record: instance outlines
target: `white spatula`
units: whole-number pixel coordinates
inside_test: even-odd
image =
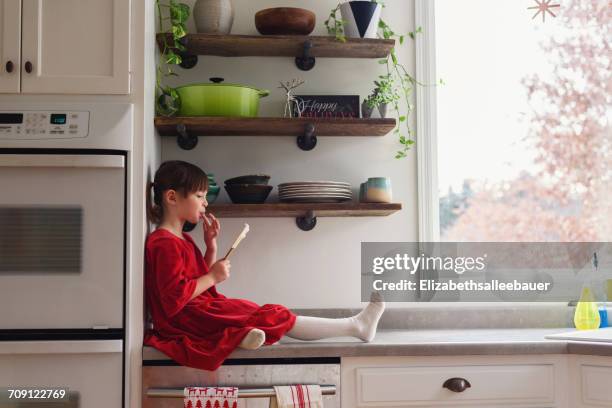
[[[223,259],[225,260],[229,258],[229,256],[233,251],[246,236],[246,235],[249,231],[249,224],[245,224],[243,229],[232,245]]]

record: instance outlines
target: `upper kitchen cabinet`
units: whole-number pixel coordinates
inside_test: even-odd
[[[20,90],[20,77],[19,72],[21,59],[20,54],[21,49],[20,45],[21,25],[21,0],[0,0],[0,67],[0,92],[5,93],[18,93]]]
[[[130,0],[0,0],[3,7],[3,74],[1,78],[13,76],[11,86],[2,82],[0,90],[6,92],[69,94],[129,94],[130,90]],[[21,41],[21,58],[14,62],[15,68],[11,73],[7,72],[5,50],[20,49]],[[21,20],[21,31],[17,24]]]

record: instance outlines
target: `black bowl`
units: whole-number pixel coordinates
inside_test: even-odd
[[[226,184],[225,188],[232,202],[236,204],[259,204],[264,203],[274,186],[261,185],[259,184]]]
[[[242,184],[243,185],[267,185],[270,178],[270,176],[261,174],[259,175],[246,175],[232,178],[225,180],[225,184],[228,185]]]

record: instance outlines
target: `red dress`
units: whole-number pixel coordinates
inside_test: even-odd
[[[183,233],[185,240],[162,228],[158,228],[147,237],[145,256],[145,282],[146,296],[154,327],[145,333],[144,344],[160,350],[181,365],[208,370],[216,370],[237,347],[249,331],[254,328],[262,329],[266,335],[265,345],[273,344],[292,328],[297,316],[284,306],[275,304],[260,305],[245,299],[228,298],[217,291],[213,286],[189,302],[189,299],[195,290],[197,278],[208,273],[209,269],[201,252],[189,234]]]

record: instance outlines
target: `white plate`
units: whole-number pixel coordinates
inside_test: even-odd
[[[294,195],[303,196],[352,196],[352,193],[348,192],[327,192],[329,193],[323,192],[295,192],[291,193],[279,193],[279,196],[296,196]]]
[[[280,198],[280,201],[287,202],[296,202],[319,203],[333,203],[340,202],[349,201],[352,199],[349,197],[340,198],[326,197],[305,197],[303,198]]]
[[[316,188],[283,188],[279,189],[279,192],[331,192],[335,192],[350,193],[351,191],[350,189],[346,188],[330,188],[318,187]]]
[[[305,181],[303,182],[296,182],[282,183],[278,185],[279,188],[283,187],[296,186],[327,186],[334,187],[343,186],[350,187],[352,184],[345,182],[323,181]]]

